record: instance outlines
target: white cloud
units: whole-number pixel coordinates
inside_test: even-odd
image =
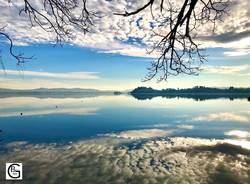
[[[224,133],[226,134],[224,135],[231,136],[241,138],[250,138],[250,133],[246,131],[238,130],[232,130]]]
[[[231,112],[221,112],[219,113],[213,113],[206,115],[198,116],[193,118],[192,120],[195,121],[209,121],[207,122],[216,121],[227,121],[244,122],[249,122],[249,117],[244,115],[239,114]]]
[[[156,124],[154,125],[153,126],[153,127],[158,128],[164,128],[169,127],[169,124]]]
[[[184,129],[190,129],[188,130],[194,129],[194,126],[192,125],[188,125],[184,124],[182,125],[178,125],[177,128]]]
[[[143,129],[141,130],[132,130],[120,132],[118,133],[114,133],[104,134],[104,136],[120,138],[133,139],[151,138],[156,137],[163,137],[168,136],[173,132],[171,131],[164,130],[158,129]]]
[[[245,72],[249,72],[250,66],[248,65],[239,65],[235,66],[204,66],[203,68],[204,72],[208,73],[217,74],[238,74],[242,75]]]
[[[44,88],[97,88],[98,86],[94,84],[92,85],[89,83],[82,82],[71,80],[62,81],[47,79],[32,79],[27,77],[25,78],[18,78],[14,79],[5,77],[1,78],[0,77],[1,87],[1,88],[16,89],[27,89]]]
[[[127,55],[131,56],[140,57],[142,56],[148,58],[157,58],[159,55],[155,52],[154,52],[151,54],[148,53],[145,48],[133,47],[128,47],[130,48],[117,49],[111,50],[107,50],[101,51],[99,52],[106,53],[110,53],[114,54]]]
[[[224,52],[224,55],[230,57],[238,56],[242,56],[250,54],[250,49],[234,49],[236,50],[228,51]]]
[[[57,78],[66,79],[99,79],[98,73],[94,72],[70,72],[60,73],[44,72],[30,71],[20,70],[22,71],[14,70],[0,70],[0,75],[17,75],[39,77]]]
[[[250,141],[244,140],[238,140],[228,139],[230,140],[225,140],[225,142],[230,144],[239,146],[246,149],[250,150]]]
[[[149,57],[157,57],[157,53],[154,53],[150,56],[147,53],[146,49],[144,47],[150,48],[154,42],[156,42],[161,38],[151,37],[152,30],[163,33],[167,31],[167,28],[163,27],[160,28],[156,26],[153,29],[149,24],[152,23],[158,26],[160,21],[164,19],[159,12],[159,6],[154,6],[153,9],[154,15],[158,20],[159,22],[153,20],[150,11],[144,11],[136,16],[126,17],[112,15],[115,12],[124,12],[124,9],[133,10],[147,2],[147,0],[139,1],[132,1],[118,0],[114,1],[98,0],[91,0],[87,2],[90,10],[102,12],[105,16],[99,20],[95,20],[95,26],[90,34],[85,34],[78,30],[74,30],[75,34],[75,38],[73,40],[69,40],[69,43],[84,47],[88,47],[101,49],[105,52],[110,53],[117,53],[125,55]],[[248,7],[250,6],[249,1],[241,0],[234,0],[229,16],[224,20],[216,25],[216,31],[214,34],[211,30],[211,25],[207,24],[198,28],[197,32],[199,32],[201,39],[198,41],[202,43],[203,47],[218,47],[244,49],[250,47],[249,41],[250,37],[248,34],[250,27],[249,19],[250,15]],[[1,9],[0,16],[1,16],[0,25],[6,25],[5,31],[14,39],[14,44],[48,43],[54,41],[54,35],[45,31],[38,27],[30,27],[27,17],[18,15],[18,9],[22,8],[23,1],[13,0],[15,7],[11,4],[6,3],[6,0],[0,0]],[[134,44],[127,43],[129,38],[136,38],[140,40],[141,44],[137,42]],[[41,7],[40,0],[29,1],[37,7]],[[225,52],[226,55],[238,55],[235,53]],[[178,7],[181,1],[175,1]]]

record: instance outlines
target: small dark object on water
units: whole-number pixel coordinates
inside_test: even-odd
[[[123,94],[119,91],[114,91],[114,95],[120,95]]]
[[[23,114],[24,113],[20,113],[21,117]]]
[[[57,104],[56,107],[57,108],[58,108]]]
[[[250,101],[250,95],[248,98],[248,101]]]

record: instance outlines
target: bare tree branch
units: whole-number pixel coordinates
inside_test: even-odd
[[[68,39],[72,39],[74,36],[73,28],[79,29],[85,33],[90,31],[90,27],[94,25],[93,18],[98,16],[95,12],[90,12],[87,8],[87,0],[42,0],[43,9],[38,8],[34,6],[31,0],[23,0],[23,8],[20,8],[19,15],[23,15],[23,14],[27,15],[31,26],[38,26],[47,32],[55,34],[56,43],[62,44],[64,42]],[[13,51],[13,42],[11,37],[6,33],[0,30],[0,35],[4,36],[8,40],[10,44],[9,49],[11,55],[17,60],[17,64],[20,64],[34,57],[26,57],[22,54],[15,54]],[[76,14],[75,12],[77,9],[80,13]],[[10,0],[7,2],[12,3],[12,0]]]
[[[166,10],[167,15],[163,15],[164,16],[166,21],[162,22],[162,27],[168,30],[166,34],[158,33],[152,30],[152,37],[159,37],[159,41],[155,45],[152,50],[160,53],[159,57],[156,61],[152,62],[150,67],[148,68],[149,72],[144,81],[152,80],[151,79],[161,72],[162,72],[158,81],[167,80],[169,75],[177,75],[181,73],[188,74],[198,74],[200,64],[204,63],[206,60],[206,56],[204,53],[204,49],[201,49],[199,44],[195,43],[196,35],[194,31],[199,26],[209,23],[213,23],[214,29],[216,21],[221,20],[223,15],[227,13],[230,2],[230,0],[184,0],[180,9],[176,10],[170,1],[165,0],[160,0],[160,2],[155,0],[149,0],[146,4],[139,8],[131,12],[125,11],[125,13],[115,13],[116,15],[127,16],[135,15],[143,11],[148,7],[152,7],[154,4],[160,6],[160,10],[162,14],[164,9],[164,2],[166,1],[168,6]],[[201,9],[197,8],[197,3],[200,3]]]
[[[150,1],[141,7],[136,10],[131,12],[127,12],[127,11],[124,13],[114,13],[114,15],[119,15],[127,17],[133,15],[137,14],[142,11],[149,7],[152,7],[155,1],[156,0],[150,0]]]
[[[22,8],[19,12],[20,15],[24,13],[29,17],[30,22],[33,27],[37,25],[46,31],[54,33],[56,36],[56,43],[60,43],[64,41],[73,37],[72,27],[79,29],[85,33],[90,31],[90,27],[94,24],[92,19],[96,14],[87,10],[87,0],[43,0],[43,4],[44,12],[38,9],[33,6],[30,0],[23,0],[24,4],[24,8]],[[75,14],[75,10],[79,10],[77,9],[81,8],[79,16]]]
[[[29,60],[34,58],[33,56],[29,57],[23,56],[25,55],[21,53],[17,54],[13,51],[13,43],[12,39],[8,36],[9,35],[3,32],[0,32],[0,35],[4,36],[9,42],[9,52],[11,55],[12,56],[17,60],[17,65],[23,64],[24,63]],[[5,69],[4,65],[3,66]]]
[[[207,24],[212,23],[214,32],[216,22],[222,20],[223,16],[228,13],[228,8],[230,4],[230,0],[183,0],[180,7],[173,5],[173,1],[167,0],[148,0],[145,4],[133,11],[125,11],[125,13],[115,13],[113,14],[126,17],[135,15],[147,10],[151,11],[152,19],[155,19],[153,15],[154,8],[155,6],[159,7],[160,12],[164,19],[161,23],[161,25],[157,27],[158,31],[152,30],[151,38],[157,38],[158,40],[153,47],[153,50],[160,54],[158,59],[150,64],[148,75],[145,77],[145,81],[150,80],[160,73],[159,81],[167,79],[169,75],[177,75],[182,73],[187,74],[197,74],[199,70],[199,66],[207,60],[203,50],[196,40],[197,36],[196,31],[198,27]],[[19,12],[20,15],[26,14],[32,26],[38,26],[48,32],[56,35],[56,43],[62,43],[74,37],[73,29],[77,28],[84,32],[84,33],[91,32],[91,28],[95,23],[94,18],[99,15],[87,9],[87,0],[40,0],[43,4],[42,9],[35,7],[31,0],[19,0],[23,2],[23,7]],[[9,41],[10,45],[9,50],[11,55],[16,59],[18,64],[22,63],[26,60],[33,58],[31,57],[24,57],[23,54],[15,54],[13,51],[13,43],[11,38],[4,32],[0,30],[0,35],[4,36]],[[8,1],[12,4],[12,0]],[[154,20],[159,22],[161,20]]]

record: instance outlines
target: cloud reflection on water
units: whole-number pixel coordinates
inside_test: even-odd
[[[57,109],[59,108],[53,108],[55,109],[50,109],[46,110],[42,109],[34,109],[26,111],[21,111],[23,117],[24,116],[28,116],[41,115],[58,114],[63,114],[80,115],[86,115],[97,114],[95,113],[99,110],[96,108],[63,108]],[[18,116],[20,115],[20,111],[15,111],[17,112],[0,112],[0,117],[5,117]]]
[[[245,122],[249,122],[250,118],[249,116],[245,115],[240,112],[236,113],[230,112],[220,112],[216,113],[213,113],[205,115],[198,116],[193,118],[192,121],[209,121],[207,122],[214,121],[228,121]]]
[[[226,134],[224,135],[230,136],[242,138],[250,138],[250,133],[246,131],[238,130],[232,130],[224,133]]]
[[[104,138],[75,142],[67,145],[49,144],[17,144],[13,143],[8,146],[8,152],[0,155],[0,165],[4,164],[6,161],[17,162],[22,162],[24,166],[24,182],[31,183],[70,183],[80,182],[89,184],[96,183],[151,183],[157,183],[161,184],[165,182],[169,184],[182,183],[198,184],[202,183],[206,184],[213,183],[228,183],[227,180],[236,183],[248,183],[250,170],[248,163],[250,162],[250,151],[245,150],[237,146],[228,144],[222,140],[215,140],[192,138],[184,138],[180,137],[172,138],[150,139],[142,144],[142,146],[136,149],[130,149],[126,146],[121,146],[130,143],[132,139],[118,139],[114,138]],[[225,182],[220,181],[221,176]],[[0,170],[3,173],[3,166]]]
[[[143,129],[139,130],[134,130],[124,131],[117,133],[113,133],[103,134],[102,136],[112,137],[117,138],[134,139],[141,139],[157,137],[163,137],[168,136],[172,134],[174,130],[170,130],[152,129]]]
[[[82,102],[84,101],[80,99],[74,99],[70,98],[60,99],[49,98],[45,99],[41,99],[29,97],[16,97],[12,98],[5,98],[1,99],[0,104],[0,117],[5,117],[20,116],[20,112],[24,116],[44,115],[55,114],[62,114],[81,115],[85,115],[96,114],[99,109],[99,108],[94,107],[92,106],[88,106]]]

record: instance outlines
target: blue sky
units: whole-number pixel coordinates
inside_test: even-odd
[[[34,55],[35,59],[31,60],[22,66],[17,66],[15,59],[9,55],[6,46],[3,50],[3,61],[8,73],[6,74],[1,73],[1,87],[15,88],[60,87],[65,87],[69,88],[74,87],[123,90],[132,89],[138,86],[151,86],[157,88],[176,87],[174,88],[191,87],[197,85],[216,86],[220,87],[229,86],[240,86],[249,87],[249,69],[248,65],[249,61],[249,55],[229,57],[224,55],[225,49],[220,48],[214,49],[207,49],[208,56],[208,62],[203,65],[204,70],[197,76],[193,76],[181,75],[177,77],[171,76],[167,82],[164,81],[159,83],[154,79],[148,82],[140,82],[147,73],[147,68],[153,58],[126,56],[118,54],[103,53],[100,49],[87,48],[65,45],[62,47],[58,46],[54,47],[49,44],[35,44],[37,45],[21,46],[14,47],[16,52],[20,51],[28,55]],[[91,74],[90,76],[77,76],[79,72]],[[67,77],[68,73],[75,73],[76,75]],[[52,77],[46,73],[54,74],[55,76]],[[66,76],[60,76],[63,72]],[[13,74],[11,71],[17,71]],[[244,72],[246,75],[241,76]]]
[[[35,59],[29,61],[22,66],[17,66],[14,58],[9,55],[8,50],[8,42],[2,37],[0,37],[0,50],[2,50],[2,59],[6,69],[6,74],[2,69],[0,72],[0,87],[21,89],[45,87],[51,88],[60,87],[72,88],[73,87],[102,89],[115,90],[125,90],[132,89],[138,86],[150,86],[156,88],[165,88],[169,87],[180,88],[192,87],[197,85],[214,86],[218,87],[235,86],[250,87],[250,21],[249,23],[250,12],[247,8],[250,3],[243,0],[237,1],[237,4],[232,7],[234,11],[230,15],[225,21],[217,25],[217,32],[213,33],[207,31],[208,27],[204,26],[200,28],[200,34],[203,40],[198,40],[206,50],[208,57],[208,61],[202,65],[202,70],[198,76],[190,76],[184,75],[176,76],[170,76],[168,81],[157,83],[157,78],[147,82],[141,82],[147,73],[146,68],[150,66],[150,62],[157,58],[156,54],[147,55],[147,48],[150,48],[150,34],[152,30],[157,31],[156,22],[152,22],[150,13],[144,13],[125,19],[118,16],[111,16],[108,14],[96,24],[94,32],[86,35],[76,30],[76,37],[67,44],[62,47],[58,46],[54,47],[51,43],[55,36],[42,30],[37,26],[31,27],[27,22],[27,17],[19,17],[17,10],[23,5],[14,3],[8,4],[5,0],[0,0],[0,25],[6,25],[3,31],[10,35],[14,42],[14,49],[15,53],[23,53],[28,56],[34,55]],[[106,11],[124,11],[123,4],[126,8],[128,2],[121,0],[116,4],[110,1],[100,0],[99,2]],[[95,6],[94,1],[89,1],[89,8]],[[39,1],[33,1],[39,5]]]

